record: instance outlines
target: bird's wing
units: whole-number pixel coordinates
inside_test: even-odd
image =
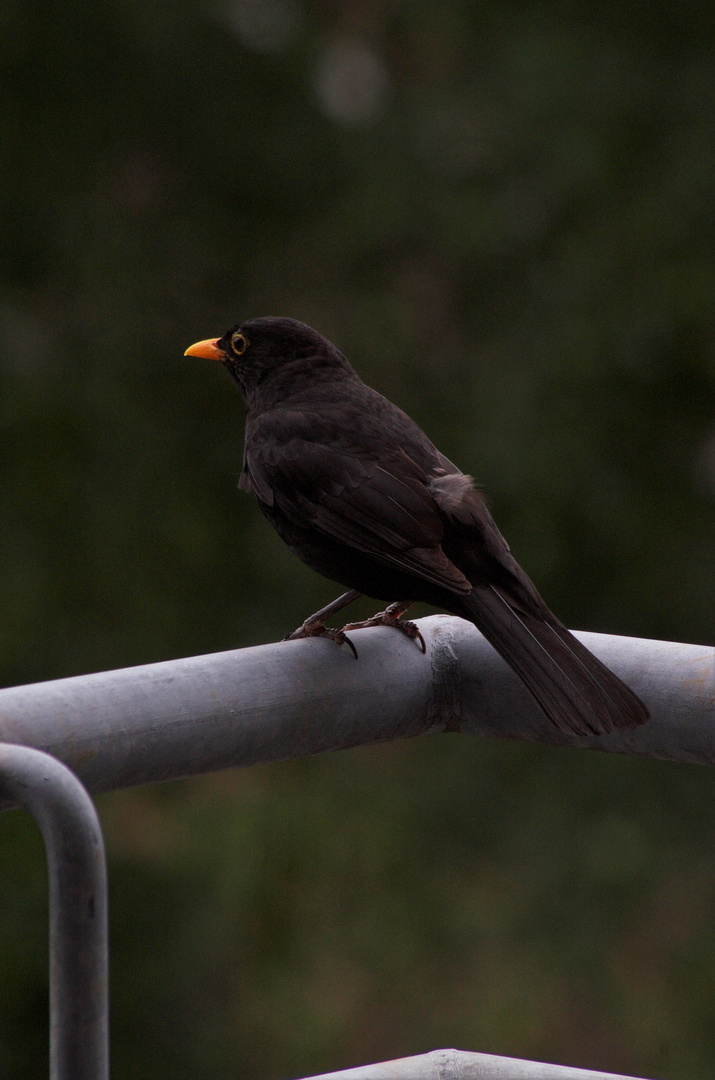
[[[428,486],[446,520],[451,542],[445,545],[466,574],[474,586],[487,584],[516,610],[532,614],[542,614],[546,608],[534,585],[511,554],[509,546],[495,523],[484,496],[475,488],[471,477],[461,473],[441,455],[441,467],[428,479]]]
[[[401,449],[378,453],[361,443],[359,434],[329,426],[318,417],[282,409],[278,414],[264,413],[253,424],[246,454],[242,486],[251,488],[267,506],[275,506],[295,525],[316,530],[385,564],[460,594],[468,594],[473,586],[442,552],[443,522],[423,471]]]

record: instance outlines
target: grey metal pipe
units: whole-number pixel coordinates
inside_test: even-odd
[[[109,1073],[108,1042],[108,951],[106,870],[102,834],[93,803],[81,783],[66,766],[44,753],[31,748],[0,744],[0,791],[8,799],[26,808],[36,819],[43,837],[47,855],[50,901],[50,1080],[107,1080]]]
[[[420,1055],[311,1077],[304,1080],[637,1080],[632,1077],[499,1056],[446,1049]]]
[[[92,792],[441,731],[513,738],[704,764],[715,764],[715,650],[709,647],[582,633],[578,637],[643,697],[652,711],[652,720],[637,731],[581,739],[558,731],[544,718],[518,679],[470,623],[450,616],[432,616],[419,622],[428,649],[425,656],[413,642],[387,628],[366,629],[352,634],[360,656],[357,662],[347,649],[322,639],[300,640],[0,690],[0,740],[38,747],[65,761]]]

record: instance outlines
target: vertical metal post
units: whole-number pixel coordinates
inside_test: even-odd
[[[27,809],[38,823],[45,845],[49,877],[50,909],[50,1080],[108,1080],[108,951],[106,867],[101,829],[92,800],[76,776],[64,765],[44,752],[18,745],[0,744],[0,794]]]

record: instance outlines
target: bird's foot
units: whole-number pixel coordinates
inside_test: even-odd
[[[407,609],[409,604],[398,602],[392,604],[385,610],[364,621],[346,624],[340,632],[350,631],[369,627],[382,626],[390,626],[399,630],[411,639],[417,641],[423,653],[426,654],[426,646],[423,636],[415,623],[410,621],[402,621],[401,617]]]
[[[343,631],[327,627],[322,620],[312,616],[304,622],[299,628],[285,636],[284,641],[313,637],[325,637],[341,645],[345,644],[350,648],[356,660],[358,659],[357,650],[352,642]]]

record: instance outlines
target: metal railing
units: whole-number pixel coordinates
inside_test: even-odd
[[[311,1077],[304,1080],[637,1080],[637,1078],[506,1057],[467,1052],[450,1049],[443,1049],[420,1055]]]
[[[0,807],[23,805],[36,817],[45,841],[50,875],[51,1011],[51,1080],[107,1080],[107,1017],[106,877],[101,833],[94,808],[84,788],[99,791],[442,731],[512,738],[702,764],[715,764],[715,650],[709,647],[590,634],[576,635],[641,696],[651,710],[651,721],[638,730],[581,738],[558,731],[545,719],[517,678],[470,624],[446,615],[419,621],[427,647],[425,656],[412,642],[388,629],[368,629],[357,633],[360,660],[326,640],[295,641],[0,690],[0,790]],[[325,1075],[320,1080],[386,1078],[457,1080],[619,1080],[609,1074],[443,1049],[427,1055]]]
[[[108,1033],[108,949],[106,868],[102,833],[93,802],[80,782],[66,766],[44,752],[22,746],[0,743],[0,792],[30,812],[38,823],[45,845],[48,869],[50,900],[50,1073],[52,1080],[105,1080],[109,1077]]]

